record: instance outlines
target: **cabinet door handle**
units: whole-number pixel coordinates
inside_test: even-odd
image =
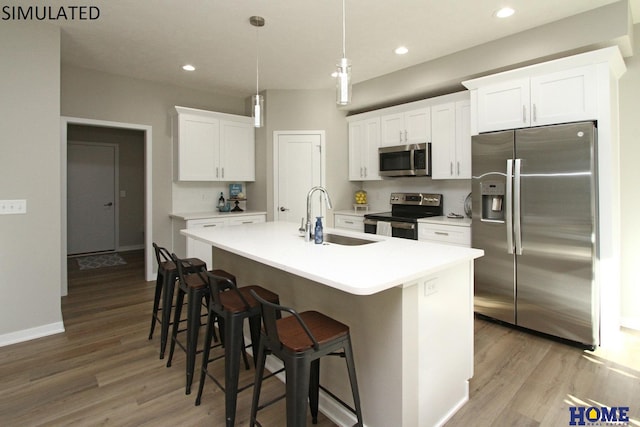
[[[216,178],[219,178],[219,169],[220,168],[216,167]]]
[[[222,167],[221,171],[222,169],[222,178],[224,178],[224,167]]]
[[[368,168],[364,167],[364,176],[366,179],[367,175],[367,169]]]
[[[363,177],[363,167],[360,167],[360,176]]]
[[[537,111],[536,106],[537,105],[533,104],[533,121],[534,123],[537,122]]]
[[[243,221],[242,224],[251,224],[254,222],[252,221],[248,220],[250,221]]]
[[[526,121],[526,107],[527,106],[523,105],[523,123],[526,123],[527,119]]]
[[[344,223],[347,224],[354,224],[354,222],[352,221],[345,220]]]
[[[208,228],[209,227],[215,227],[218,225],[216,224],[206,224],[202,227]]]
[[[436,231],[436,232],[433,233],[437,235],[448,236],[449,234],[450,233]]]
[[[399,142],[402,142],[402,131],[399,131]]]
[[[405,142],[408,141],[407,130],[405,130],[404,133]]]
[[[457,165],[457,175],[460,176],[460,163],[458,160]]]
[[[450,175],[453,176],[453,162],[450,162]]]

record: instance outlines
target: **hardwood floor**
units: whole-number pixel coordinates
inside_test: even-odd
[[[144,282],[142,252],[122,253],[127,265],[84,271],[78,270],[74,260],[69,260],[69,295],[61,301],[66,333],[0,348],[0,426],[224,426],[224,394],[209,380],[206,384],[201,407],[194,406],[198,375],[195,379],[191,395],[184,395],[184,353],[177,349],[172,368],[165,368],[165,360],[158,360],[159,332],[157,328],[152,341],[147,340],[155,282]],[[475,375],[470,384],[471,400],[448,422],[446,426],[567,426],[569,422],[569,406],[629,406],[633,425],[640,425],[640,337],[638,333],[625,332],[620,347],[613,350],[589,352],[478,319],[475,324]],[[284,425],[284,400],[259,413],[259,418],[265,427]],[[246,427],[252,393],[250,389],[240,394],[238,400],[237,425]],[[282,394],[284,387],[277,379],[264,382],[263,395],[265,399]],[[241,372],[241,384],[252,382],[253,374],[252,370]],[[319,427],[335,426],[332,422],[321,415]],[[220,378],[222,363],[217,362]]]

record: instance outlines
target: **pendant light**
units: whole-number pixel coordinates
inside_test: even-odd
[[[348,105],[351,101],[352,88],[351,85],[351,66],[348,59],[346,57],[346,31],[345,8],[345,0],[342,0],[342,30],[343,34],[342,41],[342,57],[337,65],[336,80],[336,103],[339,105]]]
[[[264,96],[260,95],[259,90],[259,47],[258,28],[259,28],[265,25],[265,21],[263,17],[257,16],[253,16],[248,19],[252,26],[256,27],[256,94],[251,96],[251,104],[252,102],[251,113],[254,123],[254,127],[259,128],[264,126]]]

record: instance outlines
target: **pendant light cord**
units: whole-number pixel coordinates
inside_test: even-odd
[[[260,27],[256,27],[256,95],[259,95],[259,36],[258,32]]]
[[[342,0],[342,18],[343,42],[343,58],[346,58],[346,28],[345,7],[345,0]]]

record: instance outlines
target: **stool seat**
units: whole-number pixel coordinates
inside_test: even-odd
[[[349,335],[349,327],[317,311],[307,311],[298,314],[312,333],[318,344],[322,345],[339,338]],[[280,341],[284,347],[293,352],[302,352],[313,348],[314,344],[297,319],[292,316],[277,320],[277,327]]]
[[[276,303],[279,301],[279,296],[263,287],[252,285],[237,288],[239,293],[233,292],[224,292],[220,293],[220,301],[223,309],[232,313],[239,313],[247,310],[245,303],[248,304],[249,308],[257,308],[259,304],[257,300],[250,294],[252,290],[268,301]],[[220,276],[218,273],[212,272],[213,275]]]

